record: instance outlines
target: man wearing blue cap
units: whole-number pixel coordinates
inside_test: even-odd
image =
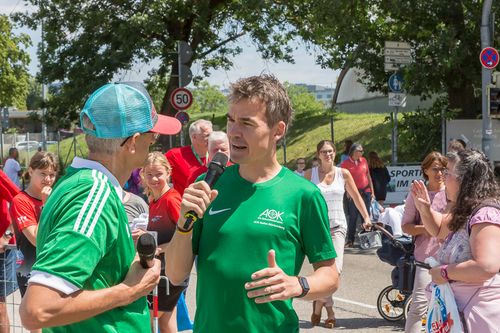
[[[143,269],[135,258],[135,251],[122,201],[123,193],[121,188],[133,170],[141,165],[159,134],[171,135],[180,132],[181,124],[174,118],[157,115],[149,95],[140,83],[118,83],[104,85],[89,97],[80,115],[81,124],[89,150],[89,159],[76,157],[64,175],[55,186],[43,210],[37,237],[37,260],[34,266],[27,291],[20,307],[20,315],[24,326],[29,329],[44,328],[43,332],[146,332],[150,330],[149,313],[145,297],[159,281],[160,265],[157,259],[152,269]]]

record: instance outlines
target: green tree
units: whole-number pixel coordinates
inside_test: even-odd
[[[28,53],[23,48],[30,46],[30,38],[25,34],[14,35],[12,31],[12,25],[9,19],[6,15],[0,15],[0,106],[4,107],[15,106],[20,109],[26,109],[26,97],[28,92],[29,78],[27,67],[30,61]]]
[[[296,117],[304,117],[324,114],[328,111],[325,106],[322,102],[317,101],[313,95],[307,91],[306,87],[300,86],[286,82],[284,83],[285,87],[290,98],[293,110]]]
[[[76,1],[70,0],[27,0],[31,5],[40,6],[36,12],[15,16],[21,23],[34,27],[43,20],[45,48],[39,52],[42,69],[40,77],[46,82],[63,82],[60,92],[51,99],[52,111],[58,119],[69,121],[76,119],[78,109],[89,92],[106,82],[110,81],[117,72],[131,69],[138,62],[160,64],[149,74],[161,77],[169,76],[169,80],[158,82],[163,90],[161,113],[173,113],[169,100],[170,92],[178,86],[177,69],[176,41],[185,41],[191,45],[194,54],[187,67],[196,61],[201,64],[202,74],[206,76],[209,70],[215,68],[228,68],[232,66],[231,58],[243,50],[234,41],[247,34],[264,58],[292,61],[291,48],[287,43],[295,36],[289,28],[285,15],[284,4],[269,0],[232,1],[228,0],[103,0],[99,1],[87,0]]]
[[[39,82],[37,82],[35,78],[30,78],[29,83],[28,93],[26,99],[26,104],[27,110],[37,110],[43,107],[42,86]]]
[[[387,92],[387,80],[390,74],[384,71],[384,41],[408,41],[412,47],[413,63],[402,70],[405,77],[407,92],[425,98],[437,94],[446,94],[449,108],[461,110],[459,115],[474,118],[480,111],[480,68],[478,57],[480,50],[480,28],[482,4],[475,0],[439,1],[385,0],[343,1],[318,0],[293,9],[289,15],[303,38],[322,48],[318,61],[323,65],[334,69],[356,67],[362,68],[366,74],[362,79],[371,91]],[[500,3],[496,0],[493,5],[493,11],[498,11]],[[496,15],[495,25],[500,27],[500,16]],[[497,33],[496,44],[500,41]],[[305,15],[298,15],[301,11]]]
[[[210,112],[216,114],[227,112],[228,103],[227,98],[221,91],[219,85],[211,85],[206,81],[201,81],[193,91],[193,98],[194,100],[192,105],[188,111],[193,113],[198,112]]]

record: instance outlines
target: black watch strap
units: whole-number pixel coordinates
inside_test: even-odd
[[[297,276],[299,283],[302,289],[302,293],[298,296],[297,297],[297,298],[301,298],[307,295],[310,289],[307,279],[305,277]]]

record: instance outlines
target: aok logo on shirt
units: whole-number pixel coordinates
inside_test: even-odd
[[[281,225],[283,224],[283,220],[282,215],[283,217],[284,212],[281,212],[274,209],[265,209],[258,217],[254,222],[254,223],[262,225],[265,225],[282,229],[284,229],[285,228]]]

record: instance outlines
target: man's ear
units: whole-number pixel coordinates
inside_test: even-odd
[[[124,146],[125,149],[129,151],[128,152],[133,154],[136,152],[137,148],[137,140],[140,135],[140,133],[136,133],[128,139]]]
[[[276,141],[277,142],[282,139],[285,135],[287,127],[287,126],[283,121],[279,121],[276,125],[276,128],[274,136]]]

